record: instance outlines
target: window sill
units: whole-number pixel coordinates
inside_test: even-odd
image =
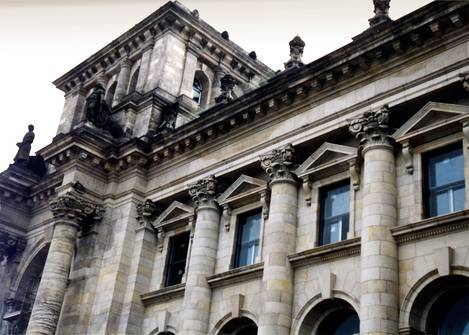
[[[391,229],[392,234],[398,244],[403,244],[412,242],[416,240],[424,239],[456,231],[464,230],[469,228],[469,210],[464,210],[455,212],[426,219]]]
[[[304,251],[287,256],[293,267],[315,264],[319,263],[328,262],[334,259],[356,256],[360,254],[360,249],[361,241],[360,237],[354,238],[330,244],[325,245]]]
[[[233,269],[225,272],[216,274],[206,278],[211,288],[221,287],[245,281],[254,279],[261,278],[263,273],[264,263],[262,262],[251,265]]]
[[[146,306],[163,302],[179,298],[184,296],[185,287],[185,283],[178,284],[158,290],[143,294],[140,297],[144,305]]]

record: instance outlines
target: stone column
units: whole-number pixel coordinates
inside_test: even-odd
[[[215,98],[219,96],[221,93],[221,78],[225,77],[225,72],[224,72],[222,67],[220,64],[216,67],[214,77],[212,84],[211,93],[211,104],[215,103]]]
[[[360,141],[360,150],[364,161],[363,192],[364,196],[363,201],[361,240],[361,286],[360,309],[360,334],[398,334],[398,269],[397,246],[390,230],[397,222],[397,198],[394,150],[391,139],[388,135],[388,124],[389,112],[386,105],[379,112],[366,112],[362,118],[351,121],[350,131],[355,134]]]
[[[216,188],[216,179],[212,175],[190,186],[189,192],[193,199],[196,207],[196,222],[186,281],[185,292],[180,320],[181,324],[180,335],[206,335],[208,332],[208,328],[211,300],[211,291],[206,278],[214,273],[218,241],[220,215],[218,207],[215,200]]]
[[[200,48],[192,41],[188,41],[186,51],[186,55],[184,67],[183,75],[180,88],[179,95],[184,95],[191,99],[192,99],[192,91],[193,83],[197,65],[197,60],[200,53]]]
[[[84,107],[86,99],[86,94],[82,87],[82,84],[80,83],[65,95],[65,101],[62,114],[57,131],[57,134],[66,134],[70,132],[74,126],[80,122],[84,119]]]
[[[290,144],[281,149],[272,151],[272,153],[261,157],[261,164],[270,178],[271,197],[270,202],[269,218],[265,225],[264,242],[264,268],[263,277],[262,308],[258,328],[258,335],[286,335],[290,334],[293,293],[293,272],[287,256],[295,251],[295,247],[297,216],[297,185],[295,177],[292,172],[294,149]]]
[[[54,232],[46,261],[29,322],[26,335],[54,335],[55,333],[63,302],[74,251],[77,234],[81,226],[89,220],[100,218],[100,211],[98,207],[82,200],[72,193],[68,193],[51,202],[50,208],[53,213],[55,220]]]
[[[140,63],[140,67],[138,77],[136,88],[136,92],[137,91],[141,93],[144,93],[146,81],[147,81],[148,73],[149,68],[153,49],[155,43],[153,36],[147,36],[147,40],[144,44]]]
[[[121,60],[120,65],[120,71],[118,76],[117,85],[112,105],[117,105],[126,94],[127,88],[129,83],[131,66],[131,61],[127,58],[129,57],[125,57]]]

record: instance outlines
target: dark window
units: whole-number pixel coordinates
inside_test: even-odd
[[[261,214],[260,210],[255,212],[250,212],[239,216],[238,225],[237,240],[235,262],[234,261],[235,267],[239,267],[254,264],[259,252],[259,241],[261,222]]]
[[[178,284],[182,282],[182,278],[185,272],[186,261],[188,249],[189,239],[189,233],[185,233],[172,237],[170,240],[169,249],[168,264],[167,271],[166,282],[165,286],[170,286]]]
[[[317,332],[317,334],[342,335],[348,335],[359,334],[359,317],[355,311],[347,309],[342,309],[333,312],[326,317],[321,323]]]
[[[447,147],[442,150],[435,151],[425,157],[426,169],[426,216],[431,217],[446,214],[464,209],[465,195],[464,167],[463,154],[461,144],[455,146]]]
[[[348,182],[334,185],[321,190],[321,213],[320,218],[319,241],[320,245],[338,242],[338,241],[345,240],[349,229],[349,193],[350,187]]]
[[[202,103],[201,102],[203,87],[199,80],[198,79],[194,79],[192,91],[192,99],[198,104]]]

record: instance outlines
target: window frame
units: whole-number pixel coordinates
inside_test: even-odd
[[[234,249],[232,263],[232,268],[238,268],[255,264],[259,263],[261,252],[261,239],[263,232],[263,215],[261,206],[253,209],[247,210],[237,214],[235,218],[236,220],[236,224],[234,245]],[[258,251],[253,263],[244,265],[239,265],[239,260],[241,248],[242,243],[240,243],[242,231],[241,227],[245,225],[247,222],[246,218],[256,215],[257,213],[260,219],[259,224],[259,235],[257,241]],[[244,218],[244,222],[240,221]]]
[[[453,210],[442,214],[430,214],[430,198],[432,191],[435,193],[435,189],[431,191],[429,183],[429,160],[432,158],[450,151],[454,151],[460,149],[463,162],[463,173],[464,177],[462,183],[464,187],[464,197],[465,195],[463,211],[465,209],[467,200],[466,174],[465,171],[465,161],[464,144],[462,140],[458,140],[449,143],[445,143],[436,147],[433,147],[421,152],[421,177],[422,211],[423,220],[424,219],[450,214],[458,211]],[[460,185],[461,181],[458,182],[438,187],[436,189],[453,188],[450,186]]]
[[[167,249],[167,253],[165,259],[165,266],[162,287],[169,287],[177,285],[184,283],[186,274],[188,261],[188,257],[190,253],[191,242],[190,231],[182,231],[184,232],[179,232],[172,235],[168,237]],[[173,250],[174,242],[176,238],[180,238],[184,235],[188,236],[187,237],[187,246],[186,255],[184,261],[184,273],[181,277],[181,281],[178,283],[169,284],[170,274],[172,264]]]
[[[332,182],[325,185],[319,187],[318,192],[318,201],[319,207],[317,224],[317,245],[322,246],[337,243],[348,239],[350,235],[351,228],[352,230],[351,218],[353,214],[352,207],[353,203],[352,202],[353,193],[354,191],[351,185],[350,179],[343,179],[338,181]],[[325,226],[325,209],[326,193],[332,190],[340,188],[346,186],[348,186],[349,199],[348,204],[348,214],[341,214],[342,217],[347,216],[347,231],[344,235],[343,229],[343,225],[341,224],[340,240],[335,242],[331,242],[325,243],[323,239],[323,235]]]

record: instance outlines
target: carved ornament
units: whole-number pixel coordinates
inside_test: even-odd
[[[233,90],[236,84],[236,80],[232,75],[228,74],[227,74],[220,79],[220,86],[221,92],[219,96],[215,98],[216,103],[227,103],[233,100]]]
[[[192,198],[196,208],[205,207],[216,207],[216,200],[215,202],[217,179],[212,175],[207,177],[199,180],[196,183],[189,185],[189,194]]]
[[[9,261],[20,255],[24,250],[26,246],[26,241],[24,238],[11,234],[4,232],[0,232],[0,264],[5,258]]]
[[[286,69],[295,68],[303,66],[302,58],[305,45],[305,42],[297,35],[289,42],[290,50],[290,60],[284,64],[285,68]]]
[[[264,155],[260,156],[261,166],[265,170],[271,181],[282,180],[287,180],[295,182],[295,177],[292,171],[293,169],[293,162],[295,151],[292,145],[290,143],[284,147],[280,149],[274,149],[271,153]]]
[[[389,117],[390,113],[388,105],[384,105],[379,111],[375,111],[365,112],[362,117],[357,118],[349,121],[349,131],[360,141],[361,149],[368,144],[390,144],[391,139],[389,135]]]
[[[156,205],[156,203],[149,199],[147,199],[144,203],[137,205],[137,220],[141,225],[146,224],[152,224],[152,223],[161,212],[160,208]]]

